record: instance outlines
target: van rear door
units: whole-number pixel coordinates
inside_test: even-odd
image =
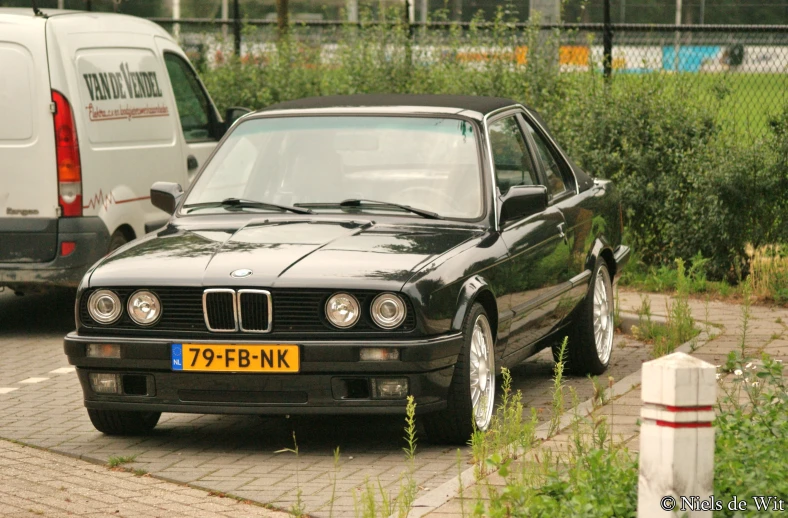
[[[8,14],[0,14],[0,263],[48,262],[55,258],[57,248],[58,196],[53,117],[50,107],[52,103],[46,51],[45,18]]]
[[[165,31],[146,20],[126,16],[95,13],[79,13],[49,18],[49,53],[67,65],[61,71],[51,70],[51,80],[54,90],[60,85],[69,92],[79,136],[82,171],[83,211],[86,217],[99,216],[111,234],[122,233],[126,238],[138,237],[164,224],[169,216],[150,204],[150,186],[157,181],[169,181],[186,185],[186,168],[181,159],[182,154],[175,103],[167,87],[167,73],[154,44],[154,36]]]

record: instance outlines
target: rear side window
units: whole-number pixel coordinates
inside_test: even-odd
[[[165,53],[164,57],[174,93],[183,133],[186,141],[195,141],[211,139],[211,128],[209,112],[209,102],[192,69],[181,57],[171,53]]]
[[[495,169],[497,187],[503,196],[512,186],[523,185],[537,185],[538,181],[525,141],[514,116],[493,122],[489,128],[489,134]]]
[[[528,121],[525,121],[526,126],[535,143],[538,157],[541,161],[547,180],[547,185],[550,195],[554,197],[559,195],[566,191],[566,185],[559,161],[555,154],[543,137],[537,133]]]
[[[14,43],[0,42],[0,121],[4,121],[0,126],[0,141],[21,141],[30,139],[33,135],[33,95],[35,90],[34,86],[33,63],[32,58],[27,49]]]

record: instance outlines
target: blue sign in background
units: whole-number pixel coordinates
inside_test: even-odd
[[[720,55],[722,50],[720,46],[699,46],[695,45],[689,46],[679,46],[678,59],[678,71],[683,72],[698,72],[705,61],[717,59]],[[668,70],[674,70],[676,53],[674,46],[663,46],[663,69]]]
[[[182,344],[178,343],[174,343],[171,347],[171,352],[172,370],[183,370]]]

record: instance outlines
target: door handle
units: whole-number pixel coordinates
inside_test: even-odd
[[[563,239],[565,243],[568,243],[568,238],[564,230],[565,225],[566,224],[562,222],[557,225],[557,227],[559,232],[559,236]]]
[[[193,155],[189,155],[187,158],[187,169],[190,171],[196,169],[199,165],[197,160]]]

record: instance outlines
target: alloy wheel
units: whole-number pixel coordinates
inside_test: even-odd
[[[606,268],[600,268],[597,273],[595,281],[593,307],[593,327],[594,337],[598,358],[602,364],[607,364],[610,358],[612,347],[614,322],[613,317],[612,299],[608,288],[610,284],[609,277]]]
[[[470,353],[470,383],[472,407],[476,428],[480,430],[486,430],[489,426],[492,416],[495,391],[495,373],[493,343],[491,329],[487,317],[482,314],[477,317],[472,330]]]

